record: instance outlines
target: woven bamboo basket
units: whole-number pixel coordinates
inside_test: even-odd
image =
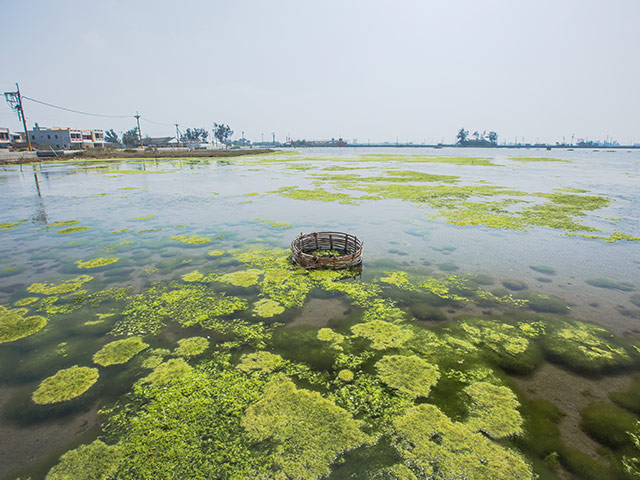
[[[291,244],[292,258],[298,265],[306,269],[323,268],[342,269],[361,265],[362,261],[363,244],[356,236],[341,232],[314,232],[306,234],[301,233]],[[330,256],[318,255],[317,252],[333,250],[341,254],[340,255]]]

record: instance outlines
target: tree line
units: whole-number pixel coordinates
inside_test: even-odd
[[[469,137],[469,131],[461,128],[456,136],[457,144],[463,146],[497,145],[498,135],[495,131],[491,131],[487,132],[486,130],[481,133],[478,131],[474,131],[472,135],[473,139]]]
[[[145,140],[149,139],[148,136],[143,139],[140,138],[138,127],[136,126],[127,131],[122,134],[122,139],[120,139],[117,133],[112,129],[105,131],[105,142],[110,143],[121,144],[128,148],[140,146],[141,142],[144,144]],[[189,145],[206,142],[209,136],[209,131],[204,128],[188,128],[180,136],[177,140],[181,143]],[[229,145],[231,137],[234,132],[227,124],[222,124],[214,123],[212,131],[215,139],[220,143],[226,146]]]

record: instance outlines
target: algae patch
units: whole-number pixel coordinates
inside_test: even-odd
[[[94,259],[85,261],[79,260],[75,262],[79,269],[89,269],[103,267],[118,262],[119,258],[114,257],[110,258],[101,257]]]
[[[35,333],[42,329],[47,323],[47,319],[41,316],[24,316],[29,311],[25,308],[8,309],[0,304],[0,343],[11,342],[26,337]]]
[[[96,368],[74,366],[58,371],[56,374],[44,380],[33,394],[32,398],[35,403],[43,405],[67,401],[77,397],[81,395],[89,389],[99,378],[99,374]]]
[[[145,343],[138,337],[132,337],[127,339],[117,340],[103,346],[101,350],[94,354],[93,359],[94,363],[103,366],[126,363],[138,353],[148,347],[149,345]]]

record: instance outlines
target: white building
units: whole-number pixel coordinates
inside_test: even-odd
[[[0,127],[0,148],[8,148],[11,144],[11,137],[9,129],[7,128]]]
[[[36,123],[35,127],[28,133],[31,143],[37,146],[43,146],[58,149],[103,147],[105,142],[103,130],[73,130],[67,127],[42,128]]]

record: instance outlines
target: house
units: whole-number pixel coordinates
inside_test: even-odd
[[[11,137],[10,132],[8,128],[0,127],[0,148],[9,148],[11,145]]]
[[[177,147],[178,143],[175,137],[157,137],[155,138],[147,137],[143,139],[143,145],[146,147],[153,147],[157,148],[168,147]]]
[[[105,142],[103,130],[73,130],[68,127],[64,127],[42,128],[36,123],[34,128],[28,134],[32,144],[43,147],[47,147],[60,149],[103,147]]]

